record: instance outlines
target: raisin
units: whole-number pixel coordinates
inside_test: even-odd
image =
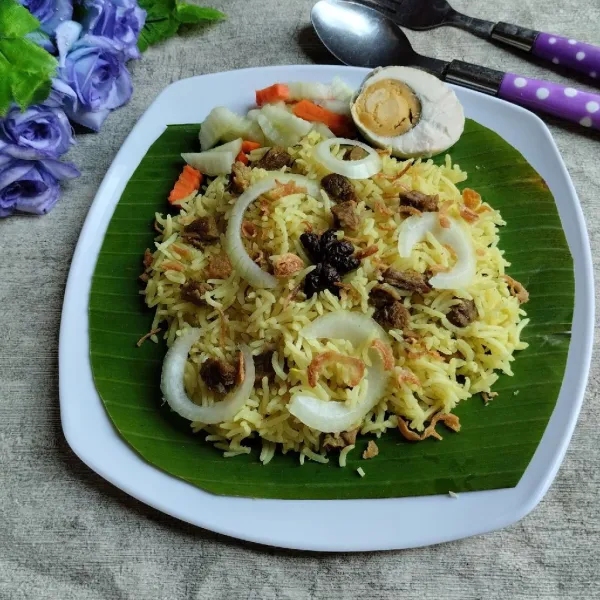
[[[355,257],[351,254],[349,255],[340,249],[338,245],[333,245],[330,249],[325,260],[330,264],[342,275],[356,269],[360,266],[360,260]]]
[[[300,240],[312,261],[316,263],[320,261],[321,255],[320,235],[313,233],[304,233],[300,235]]]
[[[340,290],[335,284],[341,281],[340,275],[334,267],[326,263],[319,263],[315,269],[307,275],[304,281],[304,292],[307,297],[311,297],[316,293],[323,291],[327,289],[333,294],[339,298]]]

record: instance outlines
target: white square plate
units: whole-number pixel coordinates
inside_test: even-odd
[[[586,229],[576,193],[546,124],[532,113],[498,99],[460,88],[455,88],[467,116],[494,130],[516,147],[547,182],[556,200],[575,266],[575,309],[570,350],[561,392],[545,433],[523,477],[515,488],[465,493],[456,499],[445,496],[354,500],[315,500],[305,501],[241,498],[212,495],[149,465],[120,438],[110,421],[93,382],[89,355],[88,304],[92,276],[105,233],[115,207],[129,179],[152,143],[160,136],[167,124],[200,123],[215,105],[224,105],[243,113],[254,103],[254,90],[279,81],[301,80],[329,82],[337,75],[356,88],[368,70],[338,66],[283,66],[251,69],[195,77],[174,83],[164,90],[137,123],[111,165],[91,207],[76,248],[67,285],[61,322],[59,359],[61,416],[64,434],[73,451],[97,473],[135,498],[184,521],[227,535],[274,546],[321,551],[359,551],[407,548],[452,540],[501,528],[516,522],[533,509],[547,491],[559,467],[572,434],[583,398],[590,363],[594,320],[592,262]],[[402,515],[401,519],[388,518],[390,514]]]

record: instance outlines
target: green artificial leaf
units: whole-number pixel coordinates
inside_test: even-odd
[[[205,21],[217,21],[226,18],[225,14],[213,8],[203,7],[183,2],[177,2],[176,4],[175,13],[176,17],[181,23],[194,24]]]
[[[51,78],[57,68],[57,61],[53,56],[30,40],[25,38],[26,35],[36,31],[40,24],[24,7],[12,0],[0,0],[0,116],[5,114],[14,102],[23,109],[36,102],[43,101],[50,93]]]
[[[138,48],[143,52],[151,45],[152,45],[169,38],[176,34],[180,26],[180,22],[173,17],[169,17],[169,18],[146,23],[140,34],[138,41]]]
[[[140,35],[138,42],[138,47],[143,53],[149,46],[174,36],[182,24],[197,24],[203,22],[216,21],[225,18],[224,14],[214,9],[171,0],[139,0],[139,5],[147,11],[146,23]]]
[[[96,264],[89,305],[89,324],[91,363],[95,384],[113,424],[126,442],[151,464],[198,487],[214,493],[248,497],[314,499],[399,497],[512,487],[518,483],[540,441],[558,397],[567,358],[574,301],[573,264],[553,197],[545,184],[520,153],[492,131],[468,119],[463,136],[450,152],[454,161],[470,174],[465,185],[479,191],[490,204],[501,211],[507,225],[501,229],[501,246],[512,264],[509,273],[525,285],[531,296],[526,308],[531,321],[522,338],[531,346],[514,357],[514,377],[501,376],[494,389],[500,395],[487,405],[477,396],[458,405],[456,412],[463,426],[459,434],[438,427],[445,440],[408,443],[395,431],[389,431],[378,440],[379,456],[366,462],[360,458],[367,440],[360,438],[356,449],[348,457],[348,467],[340,468],[334,458],[327,466],[308,461],[301,467],[296,456],[278,454],[266,467],[260,463],[257,448],[249,455],[225,458],[163,404],[159,387],[161,365],[166,346],[147,342],[138,348],[135,342],[149,330],[154,315],[142,302],[138,280],[144,248],[153,246],[152,220],[155,211],[165,212],[167,196],[182,167],[181,153],[198,151],[198,125],[170,125],[145,155],[129,182],[113,214]],[[355,473],[359,465],[367,473],[363,479]]]

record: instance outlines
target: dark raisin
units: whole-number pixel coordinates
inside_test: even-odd
[[[338,242],[336,231],[335,229],[330,229],[321,235],[320,242],[320,251],[322,255],[325,255],[331,245]]]
[[[310,258],[314,262],[319,262],[321,257],[321,253],[320,236],[314,233],[304,233],[300,235],[300,240]]]
[[[315,269],[307,275],[304,281],[304,292],[307,297],[311,297],[316,293],[323,291],[327,289],[334,295],[339,297],[340,289],[335,284],[341,281],[340,275],[334,267],[325,263],[319,263]]]
[[[223,393],[235,385],[235,381],[237,370],[235,367],[225,361],[218,359],[209,358],[200,366],[200,374],[203,380],[209,389]]]
[[[355,257],[351,254],[349,255],[341,251],[338,245],[332,245],[329,251],[325,257],[325,260],[330,264],[342,275],[356,269],[360,266],[360,260]]]

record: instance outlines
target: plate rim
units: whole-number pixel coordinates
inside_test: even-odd
[[[591,359],[594,317],[594,289],[591,251],[582,210],[569,174],[548,128],[540,118],[523,108],[462,88],[455,88],[465,105],[483,106],[489,104],[515,120],[521,119],[535,126],[544,140],[559,172],[554,174],[566,192],[557,205],[574,263],[575,281],[575,311],[572,330],[582,331],[577,344],[571,344],[560,394],[543,436],[526,471],[515,488],[462,493],[457,500],[445,495],[401,498],[344,500],[276,500],[217,496],[195,487],[148,464],[117,434],[105,411],[94,384],[90,365],[87,308],[93,270],[106,228],[124,187],[154,138],[143,148],[138,149],[139,156],[133,160],[127,156],[139,142],[138,138],[147,141],[161,120],[160,107],[178,89],[252,75],[253,79],[274,79],[276,73],[309,72],[313,78],[328,80],[337,75],[362,79],[369,69],[336,65],[278,65],[226,71],[183,79],[168,85],[155,99],[135,125],[116,155],[95,196],[78,239],[66,285],[59,336],[59,390],[62,429],[70,448],[88,466],[109,482],[142,502],[183,521],[232,537],[268,545],[295,549],[325,551],[358,551],[408,548],[459,539],[505,527],[525,517],[544,496],[557,473],[571,438],[583,401]],[[423,511],[439,510],[448,515],[459,515],[465,522],[441,526],[437,523],[407,532],[397,527],[374,533],[378,516],[372,517],[364,530],[364,535],[346,536],[342,527],[360,516],[372,503],[397,505],[394,509]],[[82,397],[96,413],[99,404],[106,421],[102,423],[108,447],[98,448],[96,438],[86,433],[87,415],[80,403]],[[307,502],[330,516],[319,525],[306,522],[306,518],[285,519],[288,508],[306,508]],[[190,498],[203,507],[233,512],[224,516],[207,511],[207,516],[191,511],[185,504]],[[117,467],[106,462],[112,452],[123,458]],[[575,370],[578,374],[566,394],[565,382]],[[322,528],[323,524],[329,528],[329,540]],[[542,447],[546,456],[539,462]],[[486,124],[503,137],[503,133]],[[82,302],[86,310],[81,314]]]

